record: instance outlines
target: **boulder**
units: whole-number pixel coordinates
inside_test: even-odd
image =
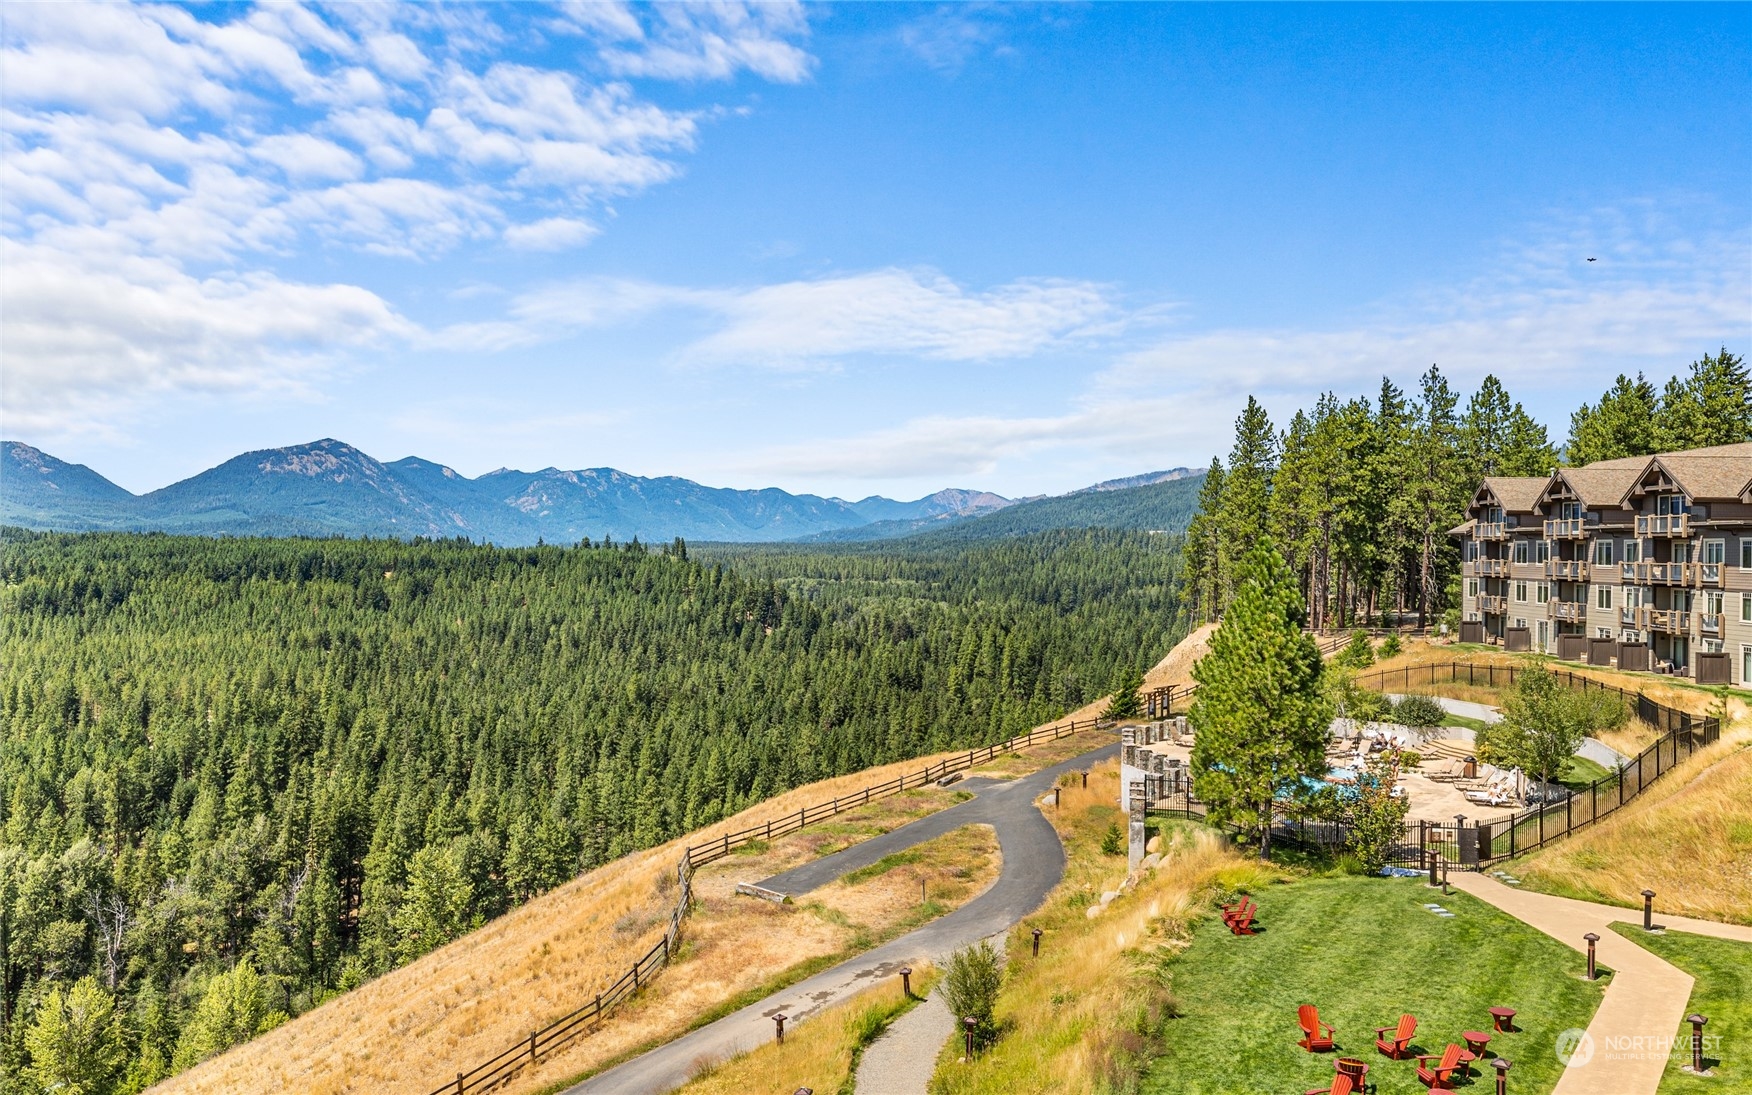
[[[1159,834],[1151,837],[1147,842],[1144,849],[1148,853],[1160,853],[1162,846],[1162,838]]]

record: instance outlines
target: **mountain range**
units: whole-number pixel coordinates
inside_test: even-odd
[[[758,490],[713,488],[679,477],[644,478],[609,468],[528,472],[502,469],[470,479],[443,465],[413,456],[385,464],[344,442],[325,438],[314,443],[245,453],[200,474],[143,495],[133,495],[84,465],[71,464],[20,442],[0,442],[0,523],[55,530],[147,530],[210,535],[462,537],[508,545],[610,538],[621,539],[762,542],[810,539],[879,539],[916,533],[1012,509],[1019,501],[982,491],[948,489],[908,502],[873,496],[855,502],[770,488]],[[1096,485],[1084,491],[1135,491],[1121,484],[1169,484],[1199,473],[1178,469]],[[1023,508],[1064,499],[1028,499]]]

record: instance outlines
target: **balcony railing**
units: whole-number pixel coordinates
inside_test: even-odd
[[[1699,622],[1701,631],[1708,634],[1719,635],[1721,631],[1721,614],[1699,614]]]
[[[1646,616],[1645,629],[1681,635],[1689,634],[1691,612],[1682,610],[1643,609]]]
[[[1711,587],[1718,588],[1723,585],[1723,563],[1700,563],[1694,564],[1696,572],[1695,585],[1707,588]]]
[[[1575,518],[1547,519],[1544,522],[1544,535],[1546,540],[1569,539],[1580,539],[1586,536],[1585,519]]]
[[[1642,624],[1642,609],[1638,606],[1625,606],[1620,609],[1620,622],[1622,627],[1629,628],[1639,628]]]
[[[1670,514],[1638,515],[1635,519],[1635,532],[1638,537],[1688,537],[1691,533],[1689,524],[1690,513]]]
[[[1490,614],[1503,614],[1506,610],[1506,597],[1497,595],[1480,595],[1477,599],[1478,610],[1483,613]]]
[[[1506,578],[1509,574],[1509,563],[1507,559],[1481,558],[1474,562],[1475,573],[1478,577],[1489,578]]]
[[[1478,522],[1474,527],[1474,540],[1502,540],[1507,538],[1507,526],[1505,522]]]
[[[1548,560],[1545,565],[1546,577],[1557,580],[1578,581],[1588,581],[1589,565],[1586,561],[1576,560]]]
[[[1647,572],[1646,583],[1653,585],[1676,586],[1689,586],[1695,583],[1695,575],[1694,564],[1682,563],[1647,563]]]
[[[1586,619],[1587,613],[1587,606],[1585,602],[1567,601],[1554,599],[1548,602],[1548,610],[1552,619],[1562,621],[1581,621]]]

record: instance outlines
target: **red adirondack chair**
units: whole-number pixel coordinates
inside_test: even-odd
[[[1250,899],[1241,905],[1234,915],[1225,914],[1225,922],[1233,934],[1238,936],[1258,934],[1253,928],[1255,920],[1256,907]]]
[[[1353,1095],[1357,1090],[1355,1078],[1349,1074],[1341,1073],[1336,1075],[1330,1086],[1326,1088],[1310,1090],[1304,1095]]]
[[[1395,1027],[1376,1028],[1378,1051],[1392,1059],[1402,1059],[1410,1054],[1410,1044],[1417,1026],[1417,1019],[1412,1015],[1407,1013],[1402,1015]],[[1389,1039],[1382,1037],[1391,1030],[1394,1038]]]
[[[1244,911],[1251,911],[1253,907],[1253,901],[1249,895],[1241,894],[1241,900],[1233,904],[1226,904],[1222,906],[1222,917],[1226,923],[1240,914]]]
[[[1463,1051],[1461,1046],[1450,1043],[1439,1058],[1435,1055],[1417,1055],[1417,1078],[1429,1089],[1451,1090],[1454,1076],[1458,1070]],[[1434,1069],[1426,1067],[1426,1062],[1438,1061]]]
[[[1298,1044],[1310,1052],[1326,1051],[1335,1049],[1332,1028],[1319,1020],[1317,1007],[1313,1005],[1301,1005],[1298,1010],[1298,1019],[1303,1035]]]

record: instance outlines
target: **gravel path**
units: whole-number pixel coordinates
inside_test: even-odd
[[[943,827],[946,814],[960,818],[948,827],[977,823],[992,824],[997,834],[1003,861],[998,879],[987,891],[960,908],[897,939],[803,981],[567,1089],[564,1095],[660,1095],[684,1084],[703,1063],[723,1060],[768,1042],[774,1034],[773,1016],[782,1011],[791,1023],[802,1022],[909,965],[1003,933],[1039,905],[1063,876],[1065,858],[1055,830],[1033,803],[1065,772],[1083,770],[1118,753],[1117,741],[1014,781],[969,780],[962,784],[978,797],[767,881],[766,885],[794,894],[806,892],[874,859],[948,831]],[[686,977],[685,963],[664,976]],[[859,851],[874,843],[881,851]]]
[[[895,1022],[888,1031],[866,1049],[856,1075],[855,1088],[857,1095],[925,1095],[939,1053],[945,1041],[955,1034],[955,1022],[940,994],[933,992],[929,998]]]

